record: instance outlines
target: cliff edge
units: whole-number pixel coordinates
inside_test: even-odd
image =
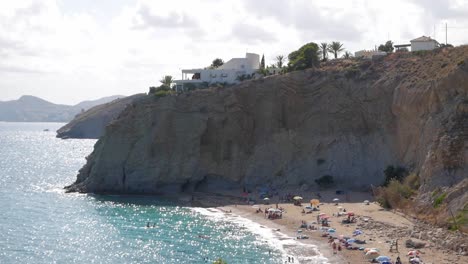
[[[110,102],[98,105],[91,108],[86,111],[75,116],[75,118],[64,126],[57,130],[57,137],[62,139],[73,138],[78,138],[97,139],[103,135],[106,126],[112,121],[118,117],[118,116],[128,105],[145,96],[145,94],[137,94],[130,96],[116,99]]]
[[[314,180],[325,175],[331,175],[339,185],[345,188],[368,188],[369,184],[380,185],[383,181],[383,170],[390,165],[403,166],[418,174],[421,180],[421,191],[427,192],[437,187],[454,187],[461,188],[453,202],[463,206],[467,200],[467,173],[465,166],[468,156],[468,46],[422,53],[410,53],[392,54],[378,61],[348,60],[331,61],[318,69],[312,69],[247,81],[230,88],[213,88],[160,98],[148,96],[126,108],[115,122],[106,127],[106,133],[97,143],[85,166],[80,170],[75,183],[67,187],[68,191],[103,193],[139,193],[154,194],[184,191],[219,191],[235,187],[252,186],[314,186]]]

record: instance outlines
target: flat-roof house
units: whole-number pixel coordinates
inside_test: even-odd
[[[257,54],[247,52],[245,58],[234,58],[228,61],[221,66],[215,69],[182,69],[182,79],[173,81],[175,82],[177,91],[183,91],[188,86],[197,86],[206,83],[210,84],[217,83],[228,83],[230,84],[239,82],[238,78],[239,76],[252,75],[259,69],[260,61],[260,56]]]
[[[430,37],[424,36],[417,38],[410,41],[411,43],[411,51],[430,50],[432,50],[438,47],[439,47],[439,43],[435,40]]]

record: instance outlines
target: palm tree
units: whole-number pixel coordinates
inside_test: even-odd
[[[319,48],[322,53],[322,61],[326,61],[328,56],[329,48],[329,47],[328,43],[320,43],[320,44]]]
[[[352,53],[348,51],[346,51],[342,57],[342,58],[347,59],[353,58],[352,57]]]
[[[170,88],[172,83],[173,83],[173,77],[169,75],[167,75],[163,77],[160,81],[162,84],[162,86],[166,86],[164,87]]]
[[[282,55],[278,55],[276,58],[276,65],[280,70],[283,66],[284,62],[284,56]]]
[[[336,60],[338,57],[338,53],[344,50],[343,45],[342,43],[338,42],[332,42],[329,46],[328,48],[329,52],[333,53]]]

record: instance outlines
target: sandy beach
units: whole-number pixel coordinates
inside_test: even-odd
[[[337,195],[333,192],[320,192],[320,211],[315,211],[309,214],[302,213],[303,208],[310,204],[305,202],[311,199],[317,199],[316,195],[304,196],[302,206],[296,206],[291,203],[279,202],[278,199],[272,198],[269,205],[261,203],[254,207],[250,204],[243,203],[234,197],[225,197],[204,195],[195,199],[228,214],[240,216],[258,223],[264,228],[268,228],[285,235],[289,238],[297,241],[296,246],[286,249],[290,254],[296,256],[296,263],[317,263],[310,260],[310,256],[322,255],[328,259],[328,263],[370,263],[370,260],[366,259],[363,251],[343,249],[335,254],[332,249],[327,237],[322,237],[323,232],[319,230],[310,230],[300,227],[303,221],[315,227],[320,227],[316,223],[318,214],[323,213],[330,216],[330,227],[337,231],[331,234],[335,237],[344,236],[366,241],[365,244],[352,244],[359,247],[370,248],[377,248],[381,255],[390,257],[393,263],[399,255],[403,263],[410,263],[406,253],[413,249],[405,247],[405,241],[409,239],[415,240],[414,234],[418,221],[399,213],[385,210],[373,201],[370,194],[354,192],[346,195]],[[421,258],[426,264],[457,263],[468,263],[468,257],[436,245],[439,241],[417,239],[417,241],[426,243],[424,248],[419,249]],[[281,219],[270,220],[265,218],[265,214],[256,212],[259,206],[262,210],[269,208],[276,208],[276,201],[279,208],[283,208],[284,212]],[[347,216],[337,216],[340,207],[355,214],[357,222],[350,224],[342,224],[341,221]],[[303,234],[309,236],[309,239],[295,240],[299,229],[301,229]],[[395,249],[390,252],[390,246],[391,242],[398,239],[398,253]],[[358,229],[364,233],[353,238],[353,232]],[[434,232],[448,233],[448,231],[434,227]],[[339,203],[331,202],[334,198],[340,199]],[[462,239],[467,240],[467,235],[461,235]],[[365,204],[363,200],[369,200],[370,204]]]

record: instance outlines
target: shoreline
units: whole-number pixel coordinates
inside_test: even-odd
[[[437,241],[415,239],[415,230],[418,230],[419,224],[409,216],[385,210],[373,201],[369,205],[363,204],[364,200],[372,201],[370,194],[353,192],[349,193],[353,198],[352,202],[337,203],[331,202],[336,195],[330,192],[322,193],[320,211],[309,214],[302,214],[302,209],[308,204],[304,202],[301,207],[295,206],[290,203],[279,202],[278,206],[284,208],[285,212],[281,219],[270,220],[265,218],[263,213],[256,213],[256,208],[241,202],[242,198],[231,195],[225,195],[195,194],[192,198],[192,207],[199,207],[212,208],[218,210],[226,215],[232,214],[252,221],[265,228],[276,230],[296,243],[294,247],[287,252],[292,255],[296,254],[300,263],[370,263],[370,260],[366,259],[363,251],[343,249],[335,254],[328,242],[328,238],[321,236],[322,232],[302,229],[303,234],[308,235],[309,239],[296,240],[297,231],[300,227],[302,221],[317,227],[319,226],[315,223],[318,213],[324,213],[330,216],[330,227],[335,229],[334,237],[341,235],[367,241],[364,245],[351,244],[355,246],[367,248],[378,248],[381,255],[389,256],[394,262],[399,255],[403,263],[409,263],[407,253],[413,249],[405,247],[405,241],[409,239],[426,243],[424,248],[419,249],[421,258],[426,264],[463,263],[468,263],[468,257],[440,247],[436,245]],[[344,207],[347,211],[356,213],[357,223],[353,224],[341,224],[342,217],[337,217],[338,207]],[[328,260],[325,262],[311,262],[306,259],[310,256],[320,255]],[[399,252],[390,252],[390,243],[398,238]],[[360,229],[365,233],[357,237],[351,237],[354,229]],[[263,210],[267,208],[275,208],[276,204],[272,203],[271,205],[255,204]],[[431,230],[439,232],[449,232],[433,226]],[[462,239],[466,239],[466,235],[462,235]],[[305,200],[316,197],[309,197]]]

